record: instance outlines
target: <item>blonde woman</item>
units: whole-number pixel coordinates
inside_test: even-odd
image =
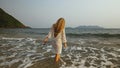
[[[60,60],[60,56],[62,49],[62,44],[63,42],[65,49],[67,46],[66,41],[67,43],[65,32],[65,20],[63,18],[59,18],[61,19],[58,19],[56,23],[52,25],[50,32],[48,34],[43,41],[43,45],[44,44],[49,40],[47,39],[52,38],[52,44],[56,55],[55,56],[55,62],[58,62]]]

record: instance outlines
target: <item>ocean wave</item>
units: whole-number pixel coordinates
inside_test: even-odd
[[[114,34],[110,33],[66,33],[66,36],[71,37],[91,37],[89,36],[94,37],[105,37],[103,38],[110,37],[115,37],[120,38],[120,34],[118,34],[112,33]],[[47,35],[49,33],[44,32],[42,33],[38,33],[36,34],[43,35]]]
[[[68,33],[65,35],[72,37],[82,37],[80,36],[85,37],[83,36],[87,37],[90,36],[95,37],[93,36],[98,37],[115,37],[120,38],[120,34],[113,34],[105,33],[95,34],[89,33],[77,34],[72,33]]]

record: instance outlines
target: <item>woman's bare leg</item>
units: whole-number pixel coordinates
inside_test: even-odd
[[[60,59],[60,54],[56,54],[55,58],[55,62],[58,62]]]

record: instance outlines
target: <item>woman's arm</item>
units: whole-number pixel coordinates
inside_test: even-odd
[[[67,42],[65,42],[63,43],[65,48],[67,47]]]
[[[43,45],[45,45],[47,43],[48,39],[48,37],[45,37],[43,41]]]
[[[46,37],[44,38],[43,43],[44,44],[46,44],[49,38],[51,38],[53,30],[53,28],[51,28],[50,31]]]
[[[65,49],[67,46],[67,42],[66,38],[65,29],[63,29],[62,35],[62,39]]]

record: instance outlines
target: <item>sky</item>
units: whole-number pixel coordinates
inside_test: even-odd
[[[51,27],[51,25],[57,21],[60,17],[62,17],[64,18],[66,23],[66,27],[76,27],[80,25],[96,25],[101,26],[107,28],[120,28],[120,0],[0,0],[0,8],[1,8],[11,15],[13,16],[21,22],[26,25],[35,28],[47,28]]]

